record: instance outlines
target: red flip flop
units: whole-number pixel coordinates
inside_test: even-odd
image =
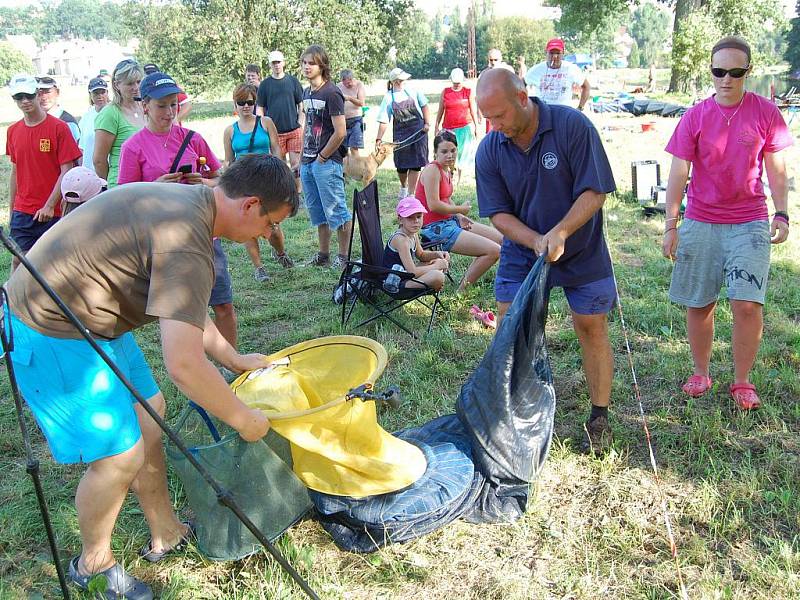
[[[730,393],[739,408],[746,411],[760,408],[761,402],[756,392],[755,386],[749,383],[735,383],[730,386]]]
[[[699,397],[706,393],[712,387],[712,381],[710,377],[695,374],[689,377],[682,387],[682,390],[688,395],[692,397]]]

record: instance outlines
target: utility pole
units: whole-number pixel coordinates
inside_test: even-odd
[[[476,48],[475,15],[475,6],[474,1],[469,6],[467,17],[467,78],[473,79],[477,77]]]

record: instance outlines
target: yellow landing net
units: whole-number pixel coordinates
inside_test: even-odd
[[[231,384],[236,395],[249,406],[262,410],[270,420],[274,430],[290,441],[294,472],[311,489],[328,494],[362,497],[396,491],[414,483],[426,470],[426,460],[417,447],[396,438],[381,428],[377,421],[375,402],[346,397],[349,391],[363,384],[374,384],[385,368],[387,361],[386,350],[374,340],[357,336],[332,336],[307,341],[290,347],[269,356],[272,366],[244,373]]]

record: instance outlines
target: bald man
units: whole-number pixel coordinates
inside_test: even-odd
[[[613,359],[607,331],[607,315],[616,300],[616,289],[610,258],[603,234],[602,209],[606,194],[615,190],[614,179],[600,139],[592,123],[582,114],[569,107],[549,105],[534,97],[528,97],[524,82],[515,73],[502,69],[493,69],[483,73],[477,84],[477,103],[493,129],[481,142],[476,158],[476,177],[480,216],[489,218],[504,238],[494,287],[501,320],[538,256],[545,255],[551,264],[549,286],[563,288],[571,310],[574,328],[582,349],[584,370],[591,400],[591,413],[584,426],[582,451],[600,454],[609,447],[612,439],[608,416],[613,370]]]

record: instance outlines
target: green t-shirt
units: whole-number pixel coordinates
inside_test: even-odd
[[[132,124],[127,120],[119,107],[113,103],[106,106],[97,114],[94,125],[96,130],[102,130],[115,135],[115,139],[112,145],[109,155],[109,170],[107,178],[108,186],[113,187],[117,185],[119,160],[121,151],[122,144],[130,137],[141,129],[139,126]]]

